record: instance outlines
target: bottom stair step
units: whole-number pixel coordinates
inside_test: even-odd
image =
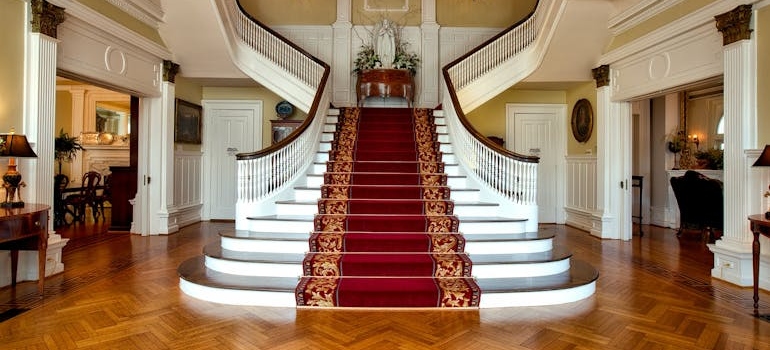
[[[598,271],[591,265],[582,261],[571,259],[571,266],[569,270],[558,274],[536,277],[490,278],[478,278],[477,282],[483,292],[481,307],[485,308],[498,307],[533,306],[562,304],[581,300],[587,298],[595,292],[595,283],[599,275]]]
[[[203,255],[184,261],[177,269],[180,280],[180,288],[185,294],[199,299],[223,304],[238,305],[287,307],[296,307],[296,302],[294,296],[294,291],[297,285],[298,277],[281,277],[247,276],[235,275],[219,272],[206,268]]]
[[[473,308],[478,307],[480,293],[479,288],[472,278],[435,278],[413,277],[339,277],[303,277],[296,289],[297,306],[331,307],[388,307],[393,308],[448,307]]]

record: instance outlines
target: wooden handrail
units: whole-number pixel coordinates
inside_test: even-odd
[[[266,148],[251,152],[240,153],[236,154],[236,160],[245,160],[258,158],[273,153],[291,143],[301,135],[309,126],[317,114],[320,102],[330,75],[330,66],[326,63],[309,53],[264,24],[246,12],[241,4],[240,0],[235,1],[241,13],[252,22],[285,44],[308,58],[317,64],[323,67],[324,71],[318,86],[310,109],[308,110],[307,117],[299,127],[287,137],[276,143]]]
[[[537,1],[533,9],[527,16],[517,22],[476,47],[443,67],[442,72],[444,78],[456,113],[461,123],[470,133],[475,138],[484,145],[498,153],[515,159],[524,162],[535,163],[539,163],[539,157],[519,154],[506,149],[500,145],[493,142],[479,132],[469,121],[463,111],[458,98],[455,87],[449,72],[452,68],[493,43],[529,20],[535,15],[537,9],[540,4],[540,0]]]
[[[284,139],[263,149],[251,152],[240,153],[236,154],[236,160],[245,160],[258,158],[273,153],[291,143],[309,127],[316,115],[318,110],[320,101],[324,91],[330,73],[330,69],[328,65],[324,64],[325,70],[314,99],[306,118],[300,126]]]

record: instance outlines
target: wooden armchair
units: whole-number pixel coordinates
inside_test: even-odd
[[[695,229],[707,232],[706,240],[713,242],[721,236],[724,222],[723,195],[723,183],[719,180],[707,177],[695,171],[689,170],[683,176],[670,178],[670,182],[676,198],[680,213],[680,225],[678,236],[681,236],[684,229]]]

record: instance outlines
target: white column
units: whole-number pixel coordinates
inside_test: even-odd
[[[351,58],[353,54],[352,47],[352,30],[351,13],[352,9],[351,0],[337,0],[337,19],[333,25],[333,43],[334,47],[333,51],[332,74],[331,80],[333,89],[332,100],[334,105],[339,106],[355,106],[354,95],[351,90],[353,82],[351,73],[352,65]]]
[[[752,269],[751,246],[753,236],[749,229],[748,215],[760,212],[761,194],[765,187],[758,187],[754,185],[761,182],[756,179],[762,173],[750,167],[758,153],[751,155],[746,153],[747,149],[757,148],[755,104],[756,86],[755,42],[751,40],[741,40],[724,46],[724,119],[725,123],[724,172],[724,193],[736,195],[724,195],[724,231],[721,239],[709,247],[714,254],[714,265],[711,276],[742,286],[752,286]],[[770,289],[770,280],[765,277],[760,280],[760,288]],[[762,264],[761,269],[766,270],[766,264]]]
[[[22,191],[22,200],[53,206],[54,146],[54,139],[56,96],[57,47],[60,40],[40,32],[29,32],[25,66],[25,100],[24,127],[16,131],[25,134],[36,152],[38,158],[19,160],[20,170],[24,177],[23,181],[28,184]],[[49,213],[49,230],[45,272],[46,276],[61,272],[65,269],[61,259],[61,251],[69,239],[63,239],[53,231],[53,209]],[[28,275],[27,279],[37,279],[37,265],[24,263],[36,260],[20,258],[20,273]],[[45,18],[46,32],[59,24],[58,19]]]
[[[439,67],[439,31],[440,27],[436,21],[436,0],[422,0],[421,48],[421,68],[419,72],[422,78],[418,80],[421,86],[416,86],[419,92],[418,100],[415,104],[422,107],[433,108],[439,104],[439,95],[440,69],[433,69],[433,67]],[[429,69],[422,69],[425,67],[432,67]]]
[[[597,90],[596,122],[595,120],[597,143],[597,206],[601,215],[591,231],[592,235],[602,238],[627,240],[631,238],[631,158],[630,148],[631,130],[631,105],[627,102],[611,102],[611,86],[601,86]]]
[[[158,156],[160,169],[155,176],[158,186],[157,198],[158,202],[158,210],[154,212],[157,217],[157,228],[150,232],[161,234],[167,234],[175,232],[179,230],[175,217],[173,217],[174,196],[174,141],[175,83],[164,80],[161,84],[161,108],[159,118],[156,118],[159,128],[152,128],[155,133],[153,136],[159,142],[151,147]]]

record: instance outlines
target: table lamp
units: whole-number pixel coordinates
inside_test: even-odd
[[[766,145],[758,158],[754,163],[752,166],[766,166],[764,167],[770,166],[770,145]],[[768,211],[764,214],[766,219],[770,219],[770,211]],[[766,197],[770,196],[770,190],[769,190],[763,195]]]
[[[0,202],[0,207],[13,208],[23,207],[24,203],[21,199],[20,186],[27,186],[21,181],[22,177],[16,168],[16,157],[38,157],[32,149],[24,135],[16,134],[13,132],[6,134],[0,134],[0,157],[7,157],[9,160],[7,171],[3,176],[3,186],[6,191],[5,201]]]

